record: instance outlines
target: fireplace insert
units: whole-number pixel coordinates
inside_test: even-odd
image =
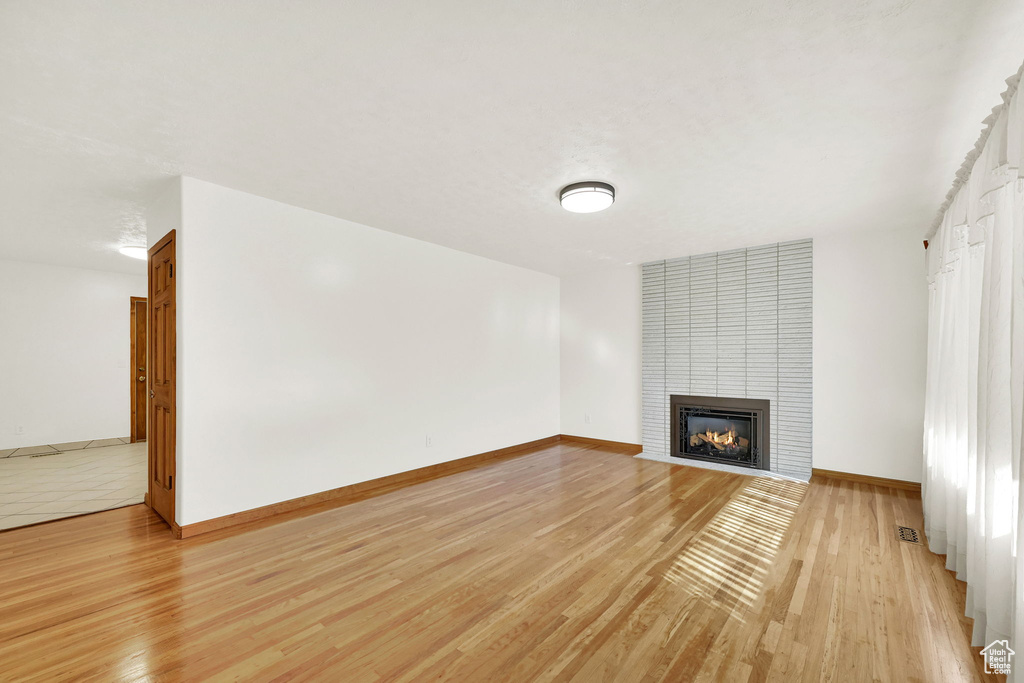
[[[672,395],[671,400],[671,455],[675,457],[696,459],[758,469],[768,470],[770,466],[768,433],[770,402],[766,400]]]

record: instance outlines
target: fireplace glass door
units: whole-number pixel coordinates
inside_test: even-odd
[[[677,432],[680,442],[678,446],[680,452],[686,456],[748,466],[757,466],[757,413],[749,411],[688,406],[681,406],[677,416],[680,422]]]

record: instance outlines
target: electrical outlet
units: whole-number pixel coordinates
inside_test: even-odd
[[[427,448],[432,447],[432,440],[431,436],[427,435],[425,439],[425,445]]]
[[[592,422],[591,418],[591,414],[589,412],[585,413],[585,423],[589,423],[588,424]]]

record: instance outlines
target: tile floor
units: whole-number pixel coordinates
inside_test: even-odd
[[[0,458],[50,454],[77,450],[90,449],[132,443],[128,437],[70,442],[65,443],[0,450]]]
[[[147,484],[147,456],[146,443],[112,445],[39,456],[8,457],[0,460],[0,530],[66,517],[120,507],[143,502]]]

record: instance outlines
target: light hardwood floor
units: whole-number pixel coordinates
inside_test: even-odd
[[[921,529],[920,499],[915,493],[823,478],[806,485],[651,462],[627,456],[614,448],[563,443],[344,506],[299,513],[180,541],[143,505],[0,533],[0,680],[235,680],[707,681],[953,681],[983,679],[979,655],[968,647],[970,622],[963,617],[964,588],[925,547],[898,542],[893,533],[896,522]]]

